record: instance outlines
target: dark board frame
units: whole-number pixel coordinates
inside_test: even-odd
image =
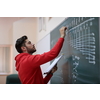
[[[50,43],[51,49],[57,41],[60,36],[59,31],[59,30],[62,26],[66,26],[68,27],[68,31],[66,32],[67,36],[65,37],[65,41],[62,49],[59,55],[61,55],[61,53],[64,53],[64,57],[59,61],[58,66],[58,70],[53,76],[51,80],[51,84],[99,84],[100,82],[100,71],[99,62],[100,52],[99,54],[100,47],[100,43],[99,45],[100,39],[100,31],[99,27],[100,22],[100,18],[96,17],[71,17],[67,18],[59,25],[53,30],[50,32],[50,36],[51,44]]]

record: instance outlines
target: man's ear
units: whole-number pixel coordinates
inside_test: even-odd
[[[22,51],[26,51],[26,47],[24,46],[21,47]]]

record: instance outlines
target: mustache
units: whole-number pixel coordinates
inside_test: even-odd
[[[35,48],[34,44],[33,47],[34,48]]]

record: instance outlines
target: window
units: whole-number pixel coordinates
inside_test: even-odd
[[[11,46],[0,46],[0,74],[5,74],[10,73],[11,61]]]
[[[44,17],[39,17],[39,32],[42,30],[46,30],[46,18]]]

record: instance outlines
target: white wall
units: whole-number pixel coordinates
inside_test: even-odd
[[[39,41],[49,33],[51,32],[49,31],[51,31],[56,27],[63,21],[64,21],[66,17],[52,17],[49,21],[49,18],[48,17],[44,18],[46,19],[46,30],[43,30],[39,32],[38,30],[37,39],[37,43]],[[39,22],[38,21],[38,23],[39,23]],[[38,24],[38,26],[39,26],[39,25]]]
[[[13,30],[13,22],[17,21],[18,20],[23,19],[19,17],[0,17],[0,44],[12,44],[12,36],[13,32],[12,34]]]

